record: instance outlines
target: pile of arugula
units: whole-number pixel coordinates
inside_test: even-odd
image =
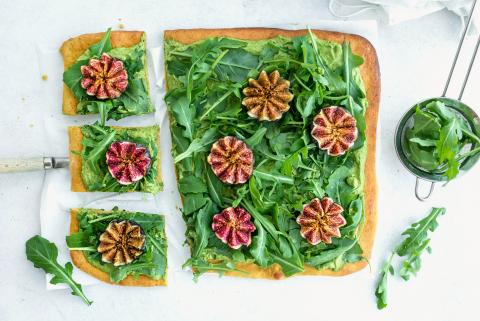
[[[401,234],[407,236],[402,242],[391,254],[389,258],[383,265],[375,293],[377,300],[377,305],[378,309],[384,309],[387,305],[387,283],[389,274],[394,275],[395,272],[393,262],[395,255],[402,258],[401,268],[399,273],[402,279],[408,281],[411,276],[415,276],[421,267],[421,255],[426,251],[431,254],[429,233],[434,231],[438,226],[437,218],[446,212],[445,208],[433,208],[430,214],[421,220],[412,224],[413,225]]]
[[[183,217],[187,225],[186,235],[193,256],[185,264],[193,267],[195,277],[207,271],[224,272],[234,270],[237,263],[253,262],[263,268],[278,263],[287,277],[303,271],[305,264],[321,269],[339,270],[346,263],[362,260],[362,250],[358,242],[359,228],[364,218],[363,173],[365,158],[365,97],[357,67],[363,63],[363,59],[352,54],[348,42],[342,45],[320,40],[311,33],[307,36],[292,38],[279,37],[265,41],[249,42],[228,38],[212,38],[187,46],[171,40],[165,42],[168,93],[165,98],[170,111],[174,160],[179,180],[179,190],[184,200]],[[261,122],[249,117],[241,105],[241,90],[247,83],[249,77],[256,78],[261,70],[271,71],[278,70],[291,84],[290,90],[295,97],[288,112],[277,122]],[[310,134],[312,118],[326,105],[342,105],[356,117],[359,136],[353,148],[342,157],[330,157],[318,148]],[[341,229],[342,237],[334,239],[332,244],[309,245],[300,235],[295,219],[305,204],[315,197],[328,196],[344,206],[347,225]],[[255,169],[248,183],[240,186],[225,185],[214,175],[205,159],[212,144],[217,138],[232,135],[244,140],[255,154]],[[211,229],[212,216],[228,206],[241,206],[251,214],[257,230],[249,247],[233,250],[216,238]]]
[[[422,108],[417,106],[413,119],[413,126],[405,131],[405,145],[408,157],[414,164],[422,169],[442,176],[449,180],[455,178],[459,172],[461,165],[463,161],[480,153],[480,138],[472,132],[466,119],[440,101],[431,101]],[[469,146],[475,146],[468,151],[465,151]]]
[[[77,108],[77,113],[81,114],[100,113],[102,125],[108,119],[113,119],[117,120],[129,116],[154,112],[154,108],[149,97],[149,86],[146,68],[146,52],[145,37],[144,35],[139,43],[129,48],[113,48],[110,39],[111,29],[108,29],[100,41],[87,49],[63,74],[63,81],[71,90],[78,101]],[[85,91],[81,86],[82,75],[80,70],[81,66],[88,64],[90,58],[99,58],[104,53],[108,53],[111,57],[121,59],[128,74],[128,85],[126,91],[121,94],[118,98],[114,99],[100,100],[95,97],[87,95]]]
[[[157,139],[159,127],[155,126],[138,128],[115,128],[97,124],[81,126],[81,130],[83,135],[82,144],[83,147],[80,155],[82,158],[82,179],[88,191],[122,192],[139,191],[155,194],[162,190],[163,185],[157,182],[157,177],[158,173],[157,168],[159,165]],[[107,149],[113,141],[127,141],[136,143],[146,147],[149,153],[152,162],[146,176],[142,179],[130,185],[122,185],[108,172],[105,156]]]
[[[82,250],[89,263],[108,273],[111,281],[117,283],[123,280],[129,275],[136,277],[140,275],[145,275],[156,280],[165,278],[167,265],[167,242],[164,229],[165,225],[164,216],[148,214],[137,212],[131,213],[114,208],[111,213],[105,214],[89,209],[80,209],[77,215],[79,223],[79,231],[66,237],[66,240],[69,250]],[[100,235],[105,231],[109,223],[113,220],[125,220],[125,219],[134,221],[142,227],[146,237],[145,248],[144,253],[131,263],[126,265],[116,267],[109,263],[102,262],[101,255],[97,250]]]

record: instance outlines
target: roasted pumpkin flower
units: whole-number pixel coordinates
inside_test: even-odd
[[[230,248],[237,249],[244,245],[249,246],[251,242],[251,233],[257,229],[251,221],[251,216],[245,209],[238,207],[234,208],[230,207],[223,210],[221,213],[214,215],[212,225],[212,229],[217,237],[224,243],[226,243]]]
[[[257,80],[253,79],[249,79],[249,86],[243,89],[243,93],[246,97],[242,100],[242,104],[248,109],[248,115],[260,120],[273,121],[280,119],[283,113],[289,110],[289,103],[294,98],[293,94],[289,92],[289,81],[281,78],[279,71],[274,71],[269,75],[264,71],[262,71]]]
[[[227,136],[220,139],[212,145],[210,153],[207,158],[207,160],[216,176],[223,182],[229,184],[242,184],[246,182],[252,174],[254,161],[253,153],[243,141],[231,136]]]
[[[300,226],[300,233],[302,237],[306,239],[308,243],[315,245],[321,242],[323,242],[330,245],[332,237],[340,237],[341,235],[339,227],[344,226],[346,222],[345,218],[341,215],[343,208],[329,197],[325,197],[320,200],[316,197],[308,204],[304,205],[303,212],[297,217],[296,221]]]
[[[151,164],[151,160],[148,152],[146,148],[135,143],[126,141],[116,141],[111,144],[106,153],[106,161],[108,169],[113,178],[114,178],[122,185],[128,185],[138,181],[145,176]]]
[[[339,156],[344,154],[348,149],[352,147],[358,135],[355,118],[343,108],[336,106],[331,106],[322,109],[314,118],[313,123],[313,128],[311,132],[312,137],[317,141],[320,148],[326,151],[329,156]]]
[[[115,59],[111,57],[107,54],[103,53],[100,59],[92,58],[90,59],[88,64],[80,67],[82,76],[81,87],[86,90],[87,95],[94,96],[99,99],[113,99],[117,98],[126,90],[128,83],[128,75],[121,60]]]
[[[111,263],[115,266],[125,265],[130,263],[143,253],[145,245],[145,234],[139,224],[129,220],[114,221],[110,222],[105,231],[101,234],[99,239],[100,243],[97,249],[98,252],[101,253],[103,262]]]

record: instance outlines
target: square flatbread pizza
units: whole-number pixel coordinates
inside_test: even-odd
[[[375,173],[376,127],[380,93],[380,77],[376,52],[369,41],[356,35],[316,30],[286,30],[263,28],[242,28],[238,29],[209,29],[173,30],[165,32],[165,63],[167,91],[165,99],[168,105],[173,146],[172,150],[180,194],[183,202],[182,214],[187,227],[186,236],[191,249],[191,257],[187,263],[197,276],[206,272],[254,278],[279,279],[295,275],[345,275],[362,269],[370,256],[375,232],[377,187]]]

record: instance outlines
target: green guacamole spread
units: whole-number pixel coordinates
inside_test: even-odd
[[[364,219],[364,169],[367,150],[365,132],[365,113],[367,105],[364,88],[358,68],[364,60],[353,54],[348,43],[340,44],[315,38],[311,35],[292,38],[279,37],[260,41],[245,41],[229,38],[211,38],[187,46],[169,39],[165,43],[166,77],[168,92],[165,98],[170,114],[174,159],[179,181],[179,191],[183,199],[183,217],[187,225],[186,235],[192,255],[186,264],[191,265],[196,275],[209,271],[223,272],[237,269],[237,263],[252,262],[262,267],[279,264],[286,277],[303,271],[306,264],[318,269],[338,270],[346,264],[364,259],[358,239]],[[249,78],[257,78],[261,70],[269,72],[276,70],[290,82],[290,91],[295,97],[280,120],[272,122],[262,121],[249,117],[241,103],[243,97],[242,90],[247,86]],[[332,157],[320,149],[310,133],[314,116],[324,107],[333,105],[340,106],[356,117],[358,136],[353,147],[342,156]],[[242,185],[226,185],[215,176],[206,160],[213,142],[225,136],[234,136],[244,141],[253,152],[255,160],[254,171],[248,182]],[[340,228],[341,237],[332,239],[332,244],[309,245],[301,236],[295,219],[312,199],[328,196],[342,206],[347,224]],[[212,217],[227,207],[242,207],[250,213],[256,229],[252,234],[251,244],[237,249],[230,248],[216,237],[211,228]]]

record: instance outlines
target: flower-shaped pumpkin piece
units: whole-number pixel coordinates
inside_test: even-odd
[[[212,229],[217,237],[224,243],[226,243],[230,248],[237,249],[244,245],[249,246],[251,243],[251,233],[257,229],[251,221],[251,216],[245,209],[238,207],[234,208],[230,207],[223,210],[221,213],[214,215],[212,225]]]
[[[273,121],[280,119],[283,113],[289,110],[289,103],[294,98],[293,94],[289,92],[290,82],[281,78],[279,71],[274,71],[269,75],[264,71],[262,71],[257,80],[253,79],[249,79],[249,86],[243,89],[243,93],[246,97],[242,100],[242,104],[248,109],[248,115],[260,120]]]
[[[212,145],[210,153],[207,158],[207,160],[216,176],[223,182],[229,184],[242,184],[246,182],[252,174],[254,161],[253,153],[243,141],[231,136],[227,136],[220,139]]]
[[[90,59],[88,64],[80,67],[82,76],[81,87],[86,90],[87,95],[94,96],[99,99],[113,99],[117,98],[126,90],[128,83],[128,75],[121,60],[115,59],[111,57],[107,54],[103,53],[100,59],[92,58]]]
[[[101,234],[99,239],[100,243],[96,250],[101,253],[103,262],[111,263],[115,266],[125,265],[130,263],[143,253],[145,245],[145,234],[139,224],[129,220],[117,220],[110,222],[105,231]]]
[[[302,214],[299,215],[296,220],[300,227],[300,233],[302,237],[306,239],[308,243],[315,245],[321,242],[323,242],[330,245],[332,237],[340,237],[341,235],[339,227],[344,226],[346,222],[345,218],[342,216],[343,208],[329,197],[325,197],[320,200],[316,197],[309,203],[304,206]]]
[[[348,149],[352,147],[358,135],[355,118],[343,108],[336,106],[331,106],[322,109],[314,118],[313,123],[313,128],[311,132],[312,137],[317,141],[320,148],[326,151],[328,155],[333,156],[343,155]]]
[[[106,161],[109,172],[121,185],[128,185],[138,181],[144,177],[149,169],[151,161],[148,151],[145,147],[132,142],[124,141],[116,141],[111,144],[106,153]]]

